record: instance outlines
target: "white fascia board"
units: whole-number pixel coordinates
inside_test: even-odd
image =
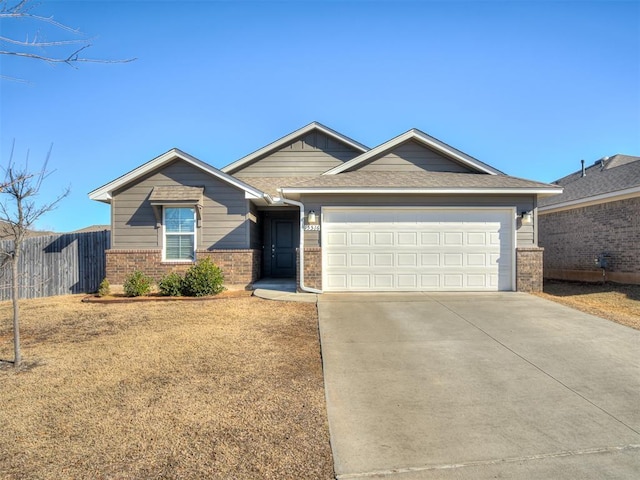
[[[449,157],[478,171],[494,175],[503,173],[491,167],[478,163],[475,159],[444,144],[416,129],[412,129],[384,143],[353,159],[323,173],[323,175],[334,175],[343,172],[393,148],[406,141],[411,140],[416,140]]]
[[[640,186],[627,189],[616,191],[579,199],[542,207],[538,207],[538,211],[540,215],[579,208],[632,198],[640,196]]]
[[[255,159],[274,151],[276,151],[299,137],[307,134],[315,130],[317,130],[339,141],[348,145],[361,152],[369,151],[368,147],[325,126],[317,122],[313,122],[265,146],[242,158],[222,168],[221,171],[227,173],[252,162]]]
[[[113,191],[159,168],[168,163],[178,159],[182,160],[211,175],[243,191],[252,198],[262,198],[264,193],[260,191],[202,161],[178,149],[175,148],[125,174],[113,181],[89,193],[89,199],[110,203]]]
[[[321,188],[298,188],[293,187],[280,189],[281,193],[285,196],[289,194],[487,194],[510,195],[526,194],[545,195],[561,193],[561,189],[557,190],[530,188],[371,188],[363,187],[359,188],[345,187]]]

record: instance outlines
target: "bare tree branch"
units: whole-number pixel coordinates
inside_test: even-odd
[[[105,59],[89,58],[81,56],[84,51],[92,46],[90,39],[82,38],[75,39],[45,40],[40,39],[39,32],[35,32],[30,40],[28,32],[24,40],[0,34],[0,45],[6,46],[0,50],[0,55],[10,56],[41,61],[51,64],[65,64],[75,67],[79,63],[129,63],[137,58],[119,59]],[[63,33],[69,33],[74,35],[83,36],[81,31],[57,21],[52,17],[48,17],[31,13],[33,5],[30,0],[21,0],[17,3],[13,3],[8,0],[0,0],[0,20],[9,21],[15,21],[28,20],[36,24],[51,26]],[[76,49],[69,54],[60,49],[74,45]],[[0,79],[18,80],[14,78],[0,75]],[[51,54],[45,52],[46,48],[55,50]],[[11,45],[17,47],[14,49],[7,47]]]
[[[39,41],[36,39],[29,40],[28,38],[25,40],[18,40],[7,37],[0,35],[0,43],[7,43],[15,45],[27,47],[42,48],[54,46],[75,45],[82,42],[82,40],[67,40],[51,41],[47,42],[43,41]]]

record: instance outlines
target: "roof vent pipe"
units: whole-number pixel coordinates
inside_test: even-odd
[[[601,170],[601,171],[605,169],[606,165],[606,163],[609,159],[609,157],[607,156],[600,158]]]
[[[581,159],[582,171],[581,177],[585,177],[586,175],[585,166],[585,162],[586,161],[582,160]]]

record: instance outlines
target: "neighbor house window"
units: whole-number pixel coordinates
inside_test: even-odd
[[[194,207],[163,207],[164,243],[164,260],[191,261],[195,261],[196,237],[196,216]]]

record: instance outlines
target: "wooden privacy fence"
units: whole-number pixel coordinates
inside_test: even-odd
[[[110,249],[110,232],[105,230],[95,232],[60,234],[27,238],[24,242],[19,267],[20,298],[33,298],[67,294],[95,292],[105,275],[105,250]],[[0,300],[11,300],[11,265],[6,263],[0,271]],[[13,251],[13,240],[2,240],[0,244],[0,251]]]

